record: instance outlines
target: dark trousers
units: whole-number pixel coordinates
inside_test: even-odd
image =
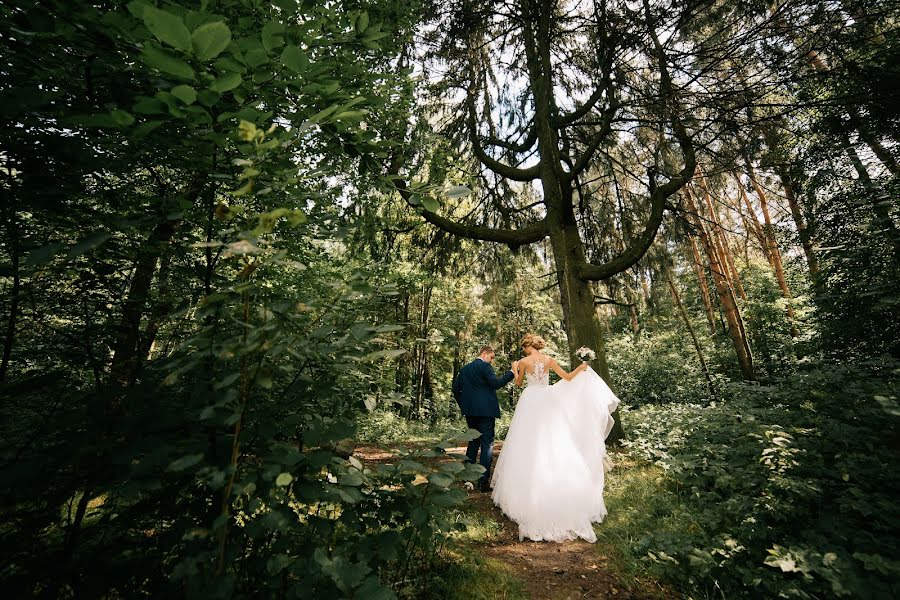
[[[482,434],[477,438],[470,441],[467,448],[466,455],[469,462],[474,464],[479,451],[481,451],[480,464],[485,468],[485,472],[479,480],[479,485],[489,485],[492,460],[493,443],[495,438],[495,417],[477,416],[466,416],[467,426],[478,431]]]

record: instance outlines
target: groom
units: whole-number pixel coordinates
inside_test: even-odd
[[[490,491],[490,473],[492,457],[492,449],[495,433],[495,419],[501,416],[496,391],[511,381],[514,376],[512,371],[508,371],[498,378],[491,365],[495,355],[493,348],[487,344],[480,349],[479,357],[462,368],[452,386],[452,392],[469,427],[481,433],[479,437],[469,442],[466,455],[469,462],[474,464],[480,447],[481,453],[480,464],[486,469],[478,483],[480,491]]]

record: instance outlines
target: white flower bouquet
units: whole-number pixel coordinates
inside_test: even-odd
[[[591,348],[585,347],[581,347],[574,353],[578,358],[584,362],[587,362],[596,359],[596,353]]]

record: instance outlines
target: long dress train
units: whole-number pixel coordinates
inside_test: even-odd
[[[589,368],[568,382],[563,380],[551,386],[543,364],[537,364],[534,372],[526,374],[528,384],[521,395],[492,478],[492,500],[511,519],[519,524],[519,538],[540,541],[562,541],[582,538],[590,542],[597,541],[592,523],[601,522],[607,513],[603,497],[604,477],[605,440],[613,425],[612,413],[620,402],[599,375]]]

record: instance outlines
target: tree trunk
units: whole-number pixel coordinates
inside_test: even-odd
[[[165,252],[162,257],[158,275],[159,287],[159,297],[152,310],[151,315],[141,342],[140,362],[141,366],[150,360],[156,337],[163,319],[171,310],[172,304],[167,297],[169,293],[170,285],[169,273],[172,259],[171,252]]]
[[[779,249],[775,238],[774,229],[768,208],[768,204],[765,192],[759,183],[754,170],[749,160],[747,160],[748,175],[760,202],[765,221],[765,229],[766,239],[769,245],[769,251],[778,284],[787,303],[787,313],[789,320],[791,337],[797,337],[799,333],[795,324],[796,320],[792,304],[792,295],[786,281]]]
[[[819,272],[818,260],[813,245],[811,233],[808,228],[796,195],[795,190],[786,169],[783,165],[779,165],[777,170],[779,178],[789,205],[789,206],[807,262],[811,278],[815,282]]]
[[[715,388],[700,344],[690,320],[689,316],[683,306],[670,272],[667,272],[667,281],[675,304],[689,332],[704,375],[707,381],[710,392],[713,399],[716,397]]]
[[[714,205],[704,177],[701,181],[703,182],[701,187],[711,223],[711,228],[713,232],[713,242],[716,247],[724,267],[727,269],[727,274],[740,298],[746,301],[747,297],[733,260],[732,253]]]
[[[774,268],[774,264],[765,232],[760,224],[754,208],[750,200],[743,183],[735,172],[734,177],[738,187],[739,193],[748,212],[746,220],[748,226],[759,244],[761,250],[768,263]]]
[[[729,334],[734,347],[742,376],[745,380],[755,380],[752,356],[740,315],[736,298],[727,278],[725,267],[721,264],[713,241],[698,217],[695,224],[698,230],[700,239],[708,256],[710,267],[725,317]],[[685,195],[689,210],[695,214],[700,215],[689,190]]]
[[[180,225],[181,220],[166,220],[157,225],[139,252],[134,273],[124,305],[110,368],[110,381],[123,388],[131,386],[134,382],[139,364],[140,338],[140,323],[148,297],[154,273],[160,256]],[[113,400],[114,405],[119,401]]]
[[[0,383],[4,382],[11,359],[12,348],[14,344],[19,313],[21,282],[20,264],[21,252],[16,212],[11,199],[7,207],[8,212],[7,225],[9,237],[8,241],[10,253],[13,284],[9,299],[10,304],[3,344],[2,359],[0,363]]]
[[[595,309],[593,289],[590,283],[576,276],[575,271],[576,261],[583,258],[578,256],[580,242],[576,225],[551,229],[550,238],[553,251],[569,348],[570,363],[573,367],[578,362],[574,354],[579,347],[585,346],[595,350],[597,357],[591,362],[592,366],[609,385],[610,380],[602,328]],[[607,439],[607,443],[614,444],[625,436],[618,410],[613,415],[615,423]]]
[[[711,334],[716,335],[717,330],[716,325],[715,312],[712,305],[708,283],[706,277],[704,266],[697,247],[695,236],[689,236],[693,259],[693,264],[701,294]]]

